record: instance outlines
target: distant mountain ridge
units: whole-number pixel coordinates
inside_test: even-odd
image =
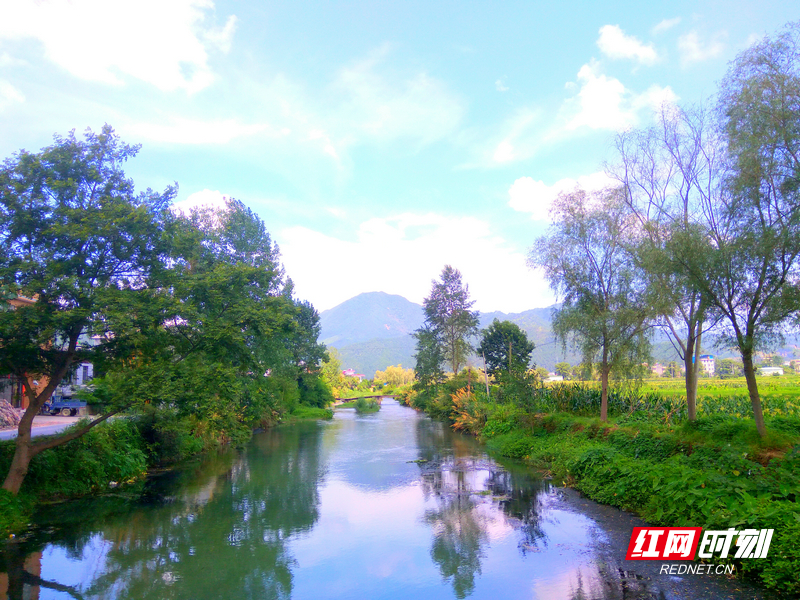
[[[342,356],[343,367],[351,368],[371,378],[377,370],[384,370],[387,366],[400,364],[404,367],[414,367],[415,340],[411,334],[424,323],[423,307],[403,297],[382,292],[363,293],[321,313],[321,341],[330,347],[336,348]],[[484,330],[494,319],[510,321],[520,326],[536,346],[532,354],[532,363],[552,371],[558,361],[566,361],[575,366],[583,360],[571,349],[564,350],[561,343],[556,341],[552,332],[551,315],[558,304],[549,307],[532,309],[518,313],[505,313],[498,311],[480,314],[479,327]],[[655,362],[681,361],[665,333],[657,330],[653,337],[652,355]],[[736,356],[736,352],[730,349],[715,348],[712,342],[703,350],[721,358]],[[800,337],[788,336],[787,343],[800,344]],[[479,365],[473,356],[472,364]]]
[[[320,314],[321,334],[321,341],[329,346],[340,348],[351,344],[365,342],[378,339],[388,339],[408,336],[424,323],[423,307],[400,296],[379,292],[367,292],[350,299]]]
[[[321,313],[321,342],[338,350],[342,357],[344,367],[352,368],[368,377],[373,377],[376,370],[382,370],[391,365],[401,364],[405,367],[414,367],[415,340],[411,334],[424,323],[423,307],[400,296],[379,292],[363,293]],[[481,314],[479,324],[482,329],[489,326],[494,319],[511,321],[519,325],[536,345],[532,358],[536,364],[552,369],[561,358],[561,347],[553,341],[550,319],[553,307],[547,307],[509,314],[497,311]]]

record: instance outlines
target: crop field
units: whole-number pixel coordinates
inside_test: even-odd
[[[646,379],[640,387],[612,387],[609,396],[609,408],[615,414],[636,413],[662,416],[667,420],[680,420],[686,416],[685,382],[680,378]],[[697,398],[698,416],[726,415],[740,417],[748,417],[753,415],[745,379],[741,377],[728,379],[704,378],[699,381]],[[592,414],[599,404],[599,383],[564,382],[551,384],[537,394],[537,404],[543,410],[562,410],[579,414]],[[758,382],[764,415],[772,417],[800,417],[800,376],[796,375],[758,377]]]

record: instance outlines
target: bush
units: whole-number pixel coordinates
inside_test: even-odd
[[[380,410],[380,404],[374,400],[367,399],[362,397],[360,397],[355,400],[354,405],[356,412],[361,413],[369,413],[376,412]]]
[[[46,498],[84,495],[95,491],[108,489],[110,484],[134,481],[144,476],[147,465],[146,451],[136,424],[129,419],[118,418],[97,426],[84,435],[66,444],[42,452],[32,460],[21,493]],[[15,446],[13,441],[0,443],[0,471],[8,472]],[[83,421],[71,426],[75,428],[82,426]]]

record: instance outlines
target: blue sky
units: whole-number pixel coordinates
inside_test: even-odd
[[[18,0],[0,2],[0,155],[5,157],[22,148],[35,151],[49,144],[54,134],[111,124],[128,143],[142,143],[141,153],[125,167],[138,186],[160,188],[177,181],[181,205],[216,202],[223,196],[237,197],[261,215],[279,246],[298,295],[323,310],[364,291],[386,291],[420,302],[445,263],[460,269],[479,310],[516,312],[553,303],[553,297],[541,275],[525,266],[526,251],[549,224],[548,204],[559,190],[604,185],[603,161],[613,161],[613,135],[624,128],[646,126],[661,102],[695,103],[711,98],[731,59],[751,42],[800,17],[797,4],[783,1],[567,2],[230,2],[207,0]]]

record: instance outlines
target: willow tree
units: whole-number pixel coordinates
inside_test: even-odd
[[[724,144],[711,114],[702,107],[688,109],[672,105],[663,105],[653,126],[622,132],[614,138],[619,162],[607,165],[607,172],[623,186],[624,198],[640,225],[643,235],[634,255],[638,263],[653,285],[659,288],[662,302],[658,321],[684,365],[688,419],[695,420],[702,336],[718,322],[718,315],[711,303],[709,295],[702,291],[704,286],[691,277],[681,260],[685,255],[685,240],[698,222],[704,220],[704,209],[716,203],[724,171]]]
[[[564,345],[570,344],[580,350],[586,363],[598,363],[601,379],[601,420],[607,420],[609,376],[613,373],[623,375],[646,358],[649,352],[648,327],[653,311],[646,280],[636,266],[630,249],[641,237],[640,229],[627,204],[622,190],[609,188],[598,192],[587,192],[578,188],[572,192],[559,195],[553,206],[554,221],[547,235],[537,240],[529,255],[529,266],[542,268],[549,282],[561,301],[561,306],[553,312],[553,331]]]
[[[721,131],[727,144],[726,173],[716,202],[704,206],[702,225],[705,244],[688,243],[682,261],[687,271],[726,319],[724,338],[737,347],[741,355],[755,422],[761,436],[766,433],[753,360],[755,352],[779,340],[788,321],[796,316],[800,303],[798,262],[800,258],[800,23],[793,23],[777,36],[767,38],[749,47],[732,62],[720,88],[718,110]]]

